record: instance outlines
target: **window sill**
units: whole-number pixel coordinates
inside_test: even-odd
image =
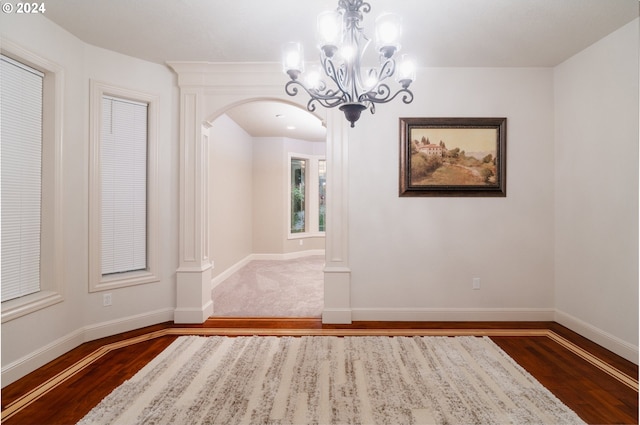
[[[2,304],[1,323],[4,323],[34,312],[45,308],[63,301],[63,296],[59,293],[52,291],[40,291],[40,292],[4,302]]]
[[[325,237],[325,232],[306,232],[302,233],[289,233],[287,239],[290,240],[301,239],[314,238]]]
[[[90,292],[96,292],[143,284],[158,282],[160,281],[159,277],[149,271],[138,271],[132,272],[103,276],[98,284],[92,286]]]

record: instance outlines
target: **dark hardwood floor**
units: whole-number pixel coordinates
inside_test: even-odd
[[[2,389],[2,424],[74,424],[115,388],[133,375],[171,343],[178,336],[166,333],[167,329],[187,328],[192,332],[212,333],[217,328],[274,330],[294,329],[311,331],[324,329],[339,330],[368,329],[374,331],[398,329],[449,329],[453,330],[476,329],[521,329],[524,336],[491,336],[492,340],[584,420],[592,424],[638,424],[638,393],[637,388],[638,366],[618,356],[565,328],[552,322],[356,322],[351,325],[322,325],[319,319],[211,319],[204,324],[188,326],[165,323],[86,343],[19,380]],[[524,331],[537,329],[551,331],[635,380],[635,390],[547,336],[527,335]],[[49,391],[44,383],[57,382]],[[69,367],[79,365],[78,369],[69,374]],[[123,341],[137,341],[132,344],[116,345]],[[24,397],[34,390],[39,392],[32,393],[32,401]],[[105,353],[101,351],[105,347],[113,347]],[[61,374],[67,373],[67,378],[60,380]]]

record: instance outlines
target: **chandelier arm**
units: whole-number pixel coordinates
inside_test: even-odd
[[[304,88],[301,83],[295,80],[291,80],[286,83],[285,88],[285,92],[290,96],[295,96],[297,95],[299,91],[297,87],[294,86],[299,85]]]
[[[398,90],[395,94],[391,95],[391,90],[387,84],[380,84],[377,91],[372,91],[365,93],[360,96],[359,101],[362,102],[368,101],[374,103],[386,103],[391,101],[397,97],[403,93],[402,100],[405,104],[410,104],[413,100],[413,93],[409,90],[405,88]]]
[[[401,91],[406,91],[402,98],[403,103],[408,104],[410,104],[414,99],[413,93],[409,90],[408,89],[404,89]]]
[[[311,112],[314,112],[316,109],[316,107],[314,103],[317,100],[313,98],[312,98],[308,101],[307,106],[307,110]],[[321,105],[322,107],[322,104]]]
[[[340,98],[344,98],[346,103],[351,101],[350,94],[346,85],[345,87],[345,80],[344,71],[343,67],[336,68],[335,64],[330,58],[324,57],[323,60],[323,67],[327,76],[337,85],[339,90],[342,93]],[[327,95],[338,93],[337,91],[333,92],[329,91],[328,90]]]
[[[309,100],[309,104],[316,102],[317,103],[326,108],[333,108],[344,104],[344,102],[340,99],[329,99],[313,98]]]
[[[395,72],[396,68],[396,64],[395,59],[391,58],[385,61],[382,66],[378,74],[378,81],[381,82],[388,78],[393,76]]]
[[[288,95],[293,96],[297,95],[300,91],[298,86],[302,88],[311,98],[307,105],[307,109],[312,112],[316,109],[314,102],[315,102],[326,108],[332,108],[345,103],[345,99],[343,93],[338,90],[327,89],[326,84],[322,83],[321,86],[325,88],[323,92],[317,89],[311,89],[301,82],[297,80],[290,80],[285,86],[285,90]]]
[[[367,102],[369,103],[369,107],[367,108],[371,111],[370,112],[372,115],[375,114],[375,109],[376,111],[375,104],[376,103],[371,102]]]
[[[338,90],[333,90],[327,89],[323,92],[315,89],[308,89],[304,88],[310,96],[326,107],[334,107],[346,101],[342,92]]]
[[[376,89],[382,86],[382,82],[388,78],[393,76],[395,72],[396,67],[396,63],[394,59],[390,58],[385,60],[380,69],[372,69],[368,72],[375,80],[375,84],[372,88],[362,95],[358,97],[362,99],[365,95],[369,95],[371,93],[375,93]],[[384,85],[388,90],[388,85]]]

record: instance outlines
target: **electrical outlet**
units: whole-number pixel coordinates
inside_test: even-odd
[[[472,283],[472,289],[477,290],[481,289],[480,288],[480,278],[473,278]]]
[[[302,246],[304,242],[303,239],[299,239],[299,245]]]
[[[112,304],[112,294],[110,293],[103,295],[103,306],[111,306]]]

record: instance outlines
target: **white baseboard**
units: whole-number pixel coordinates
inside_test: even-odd
[[[80,329],[54,341],[23,357],[2,367],[1,376],[2,388],[24,376],[51,361],[75,348],[84,342],[84,331]]]
[[[556,310],[554,320],[558,323],[583,336],[631,362],[638,364],[639,351],[639,347],[629,343],[613,335],[560,310]]]
[[[555,310],[543,308],[537,309],[505,309],[501,308],[489,309],[468,309],[462,308],[440,309],[382,308],[376,308],[362,309],[354,308],[352,311],[352,319],[355,321],[553,321]]]
[[[325,308],[322,313],[322,324],[352,324],[352,311],[349,309],[337,309]]]
[[[218,275],[213,278],[211,287],[214,288],[222,282],[238,271],[249,263],[253,259],[252,256],[254,254],[251,254],[246,257],[225,270]]]
[[[325,255],[325,249],[314,249],[312,250],[308,250],[277,254],[263,254],[255,253],[251,255],[252,260],[288,260],[318,255]]]
[[[84,342],[86,342],[105,337],[149,326],[160,323],[173,321],[174,309],[164,309],[127,317],[97,324],[88,326],[83,329],[84,337]]]
[[[100,338],[145,327],[155,324],[173,320],[174,309],[164,309],[147,313],[123,318],[84,327],[74,331],[3,367],[1,373],[1,379],[3,387],[13,382],[86,342]]]
[[[313,250],[309,250],[286,253],[273,254],[263,253],[254,253],[247,256],[222,272],[212,279],[212,289],[228,278],[233,274],[245,266],[250,262],[254,260],[267,260],[282,261],[318,255],[325,255],[325,249],[315,249]]]
[[[174,310],[173,319],[174,323],[179,324],[201,324],[205,322],[208,318],[212,316],[213,312],[213,300],[211,299],[204,304],[201,308],[177,308]]]

